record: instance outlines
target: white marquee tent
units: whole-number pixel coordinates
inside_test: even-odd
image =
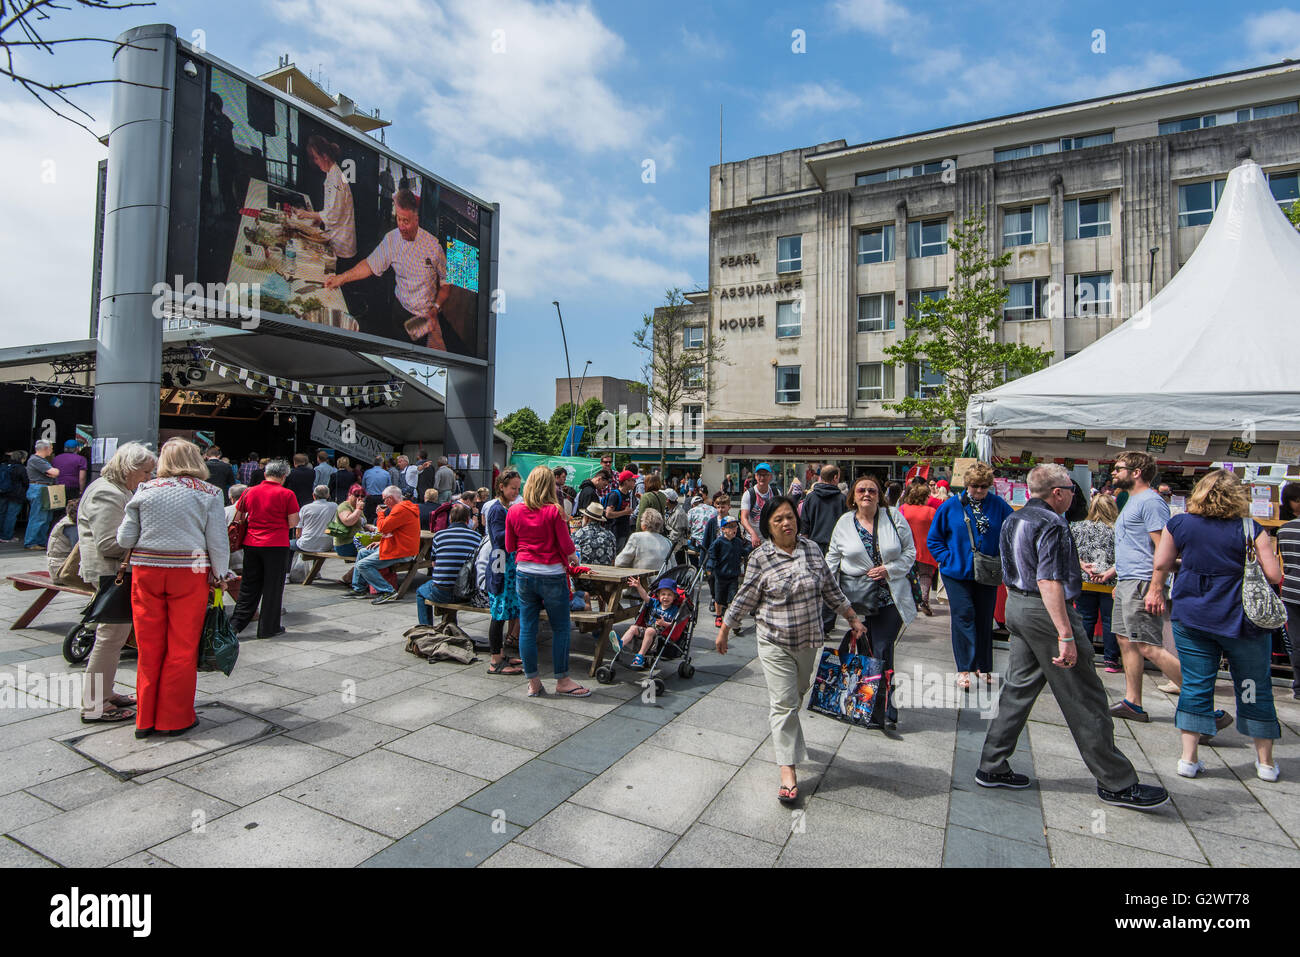
[[[1066,442],[1065,430],[1086,429],[1090,458],[1107,431],[1128,432],[1131,447],[1144,447],[1148,430],[1169,431],[1169,457],[1181,457],[1180,435],[1208,433],[1214,442],[1201,460],[1224,459],[1229,439],[1244,435],[1258,444],[1250,459],[1268,461],[1277,439],[1300,439],[1300,365],[1295,358],[1300,327],[1300,235],[1281,211],[1258,164],[1248,160],[1231,172],[1211,224],[1190,259],[1144,308],[1097,342],[1062,362],[973,397],[967,411],[968,436],[973,434],[982,459],[1030,448],[1037,455],[1085,456],[1082,446]]]

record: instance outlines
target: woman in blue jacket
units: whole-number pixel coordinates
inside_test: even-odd
[[[978,461],[965,472],[965,492],[949,496],[937,510],[930,528],[926,544],[939,565],[951,611],[951,634],[955,663],[959,672],[957,683],[963,690],[970,687],[970,672],[982,675],[991,685],[993,664],[992,645],[993,617],[997,594],[997,586],[979,584],[975,579],[971,539],[982,554],[997,557],[1001,524],[1014,510],[1002,497],[990,493],[994,474],[988,464]]]

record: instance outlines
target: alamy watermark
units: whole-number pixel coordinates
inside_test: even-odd
[[[157,319],[180,317],[198,319],[239,319],[241,329],[256,329],[260,323],[261,294],[259,283],[185,283],[182,276],[176,275],[174,283],[162,282],[155,283],[151,290],[153,297],[152,315]]]
[[[634,448],[652,450],[687,451],[697,458],[703,455],[703,416],[682,415],[679,419],[659,420],[644,413],[629,413],[626,406],[620,406],[617,413],[604,411],[597,417],[594,444],[598,447]]]

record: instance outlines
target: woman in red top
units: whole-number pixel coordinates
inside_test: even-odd
[[[918,606],[927,616],[934,616],[929,601],[929,595],[938,567],[926,544],[926,540],[936,509],[929,504],[929,486],[923,483],[910,486],[899,509],[911,528],[916,548],[916,558],[918,577],[922,592],[922,600]]]
[[[554,476],[548,467],[539,464],[530,474],[524,486],[523,503],[510,509],[506,516],[505,547],[507,552],[516,553],[516,587],[519,601],[521,622],[519,644],[525,674],[529,681],[529,697],[536,697],[546,693],[539,675],[537,641],[540,611],[545,606],[552,632],[552,650],[556,693],[572,697],[587,697],[592,692],[569,678],[570,606],[567,567],[576,563],[576,549],[569,533],[566,518],[557,501]]]
[[[248,489],[239,500],[236,513],[247,513],[247,527],[243,549],[244,556],[243,575],[236,607],[230,620],[236,634],[249,624],[261,603],[257,638],[270,638],[285,632],[280,623],[284,584],[289,561],[289,530],[298,524],[298,504],[296,495],[282,484],[289,473],[289,464],[283,460],[275,460],[267,464],[263,482]]]

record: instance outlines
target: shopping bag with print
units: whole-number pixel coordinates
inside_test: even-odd
[[[884,681],[884,661],[867,655],[850,653],[842,659],[836,650],[827,648],[823,650],[813,685],[808,710],[857,725],[866,725],[870,723],[878,694],[887,694],[888,683]]]
[[[229,677],[235,665],[239,652],[239,642],[224,608],[224,591],[219,588],[214,590],[210,603],[205,615],[199,648],[198,672],[220,671]]]

